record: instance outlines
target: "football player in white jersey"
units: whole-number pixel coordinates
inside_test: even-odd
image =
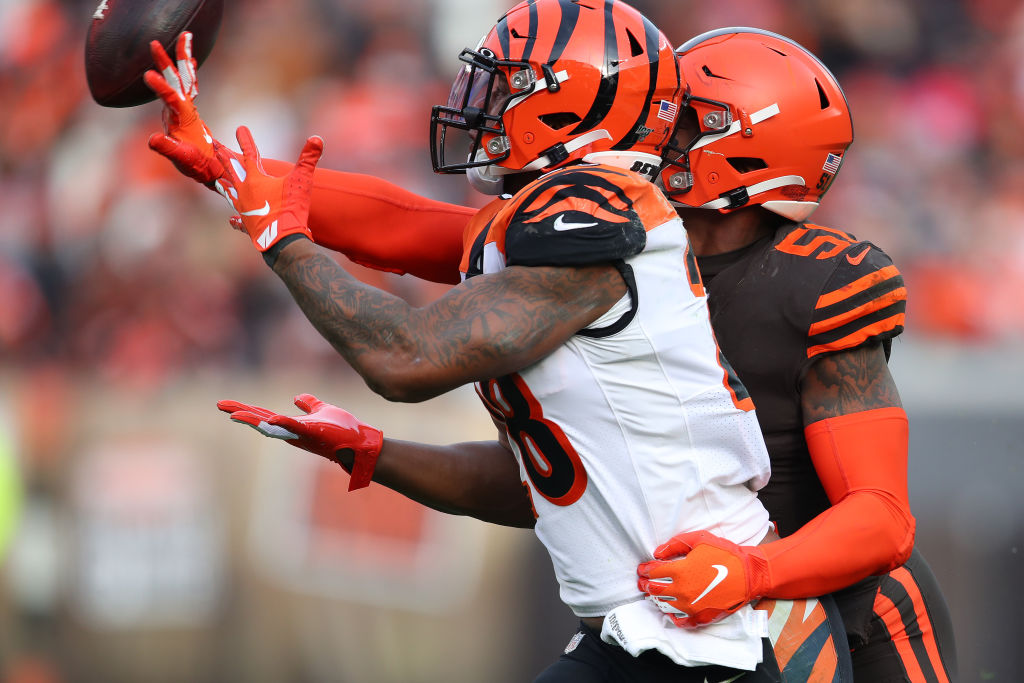
[[[551,555],[564,601],[581,619],[581,638],[538,681],[778,680],[780,673],[764,609],[742,608],[700,629],[678,629],[637,589],[635,569],[659,542],[685,530],[708,530],[737,544],[758,544],[772,533],[768,517],[755,492],[768,480],[768,458],[750,400],[720,353],[709,324],[705,296],[680,219],[651,181],[683,98],[677,65],[669,42],[644,16],[619,1],[529,0],[508,11],[475,49],[467,49],[447,106],[434,107],[432,157],[438,172],[468,172],[475,186],[506,192],[474,216],[465,236],[461,284],[424,309],[354,280],[311,241],[307,225],[312,176],[324,143],[310,137],[297,164],[285,177],[266,175],[248,129],[237,131],[242,155],[218,149],[223,172],[215,184],[236,210],[235,225],[245,230],[311,322],[372,388],[391,401],[420,401],[473,382],[500,431],[497,441],[440,447],[391,440],[346,412],[305,394],[295,402],[307,414],[294,418],[230,400],[218,405],[234,419],[339,463],[352,474],[353,489],[374,480],[436,509],[534,529]],[[823,635],[799,680],[846,680],[849,671],[842,632],[816,600],[800,606],[806,624]],[[707,584],[705,594],[719,586],[722,574]]]

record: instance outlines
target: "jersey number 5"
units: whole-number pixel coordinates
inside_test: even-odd
[[[545,418],[540,404],[519,375],[513,374],[477,385],[477,390],[488,409],[504,422],[510,439],[516,444],[524,467],[535,490],[554,505],[567,506],[577,501],[587,487],[587,475],[579,455],[557,423]]]

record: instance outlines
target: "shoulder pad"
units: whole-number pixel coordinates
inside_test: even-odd
[[[649,182],[637,175],[623,170],[600,166],[572,166],[546,174],[516,194],[505,232],[505,254],[509,265],[584,265],[627,258],[641,252],[646,244],[646,231],[675,217],[675,213],[659,191]]]

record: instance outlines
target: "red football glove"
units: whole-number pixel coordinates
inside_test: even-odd
[[[312,239],[308,226],[308,219],[314,172],[323,150],[323,140],[317,136],[308,138],[300,154],[298,162],[284,177],[270,176],[264,171],[260,154],[248,128],[244,126],[238,128],[236,135],[243,156],[240,162],[227,147],[217,146],[216,153],[224,168],[224,175],[214,183],[214,188],[224,196],[239,214],[231,219],[232,226],[247,232],[258,250],[265,252],[284,237],[294,234],[300,234]]]
[[[280,415],[266,409],[233,401],[219,401],[216,407],[230,415],[231,420],[251,426],[265,436],[285,440],[297,447],[319,455],[340,465],[337,453],[341,450],[351,450],[354,454],[349,491],[368,486],[370,482],[383,445],[382,431],[363,423],[346,411],[335,406],[324,403],[310,394],[302,394],[294,398],[294,404],[307,414],[294,417]]]
[[[638,567],[638,586],[677,626],[695,627],[717,621],[764,595],[770,585],[770,577],[767,559],[757,546],[740,546],[703,530],[678,534],[654,551],[655,561],[641,563]]]
[[[194,100],[198,93],[196,62],[191,53],[192,34],[186,31],[179,35],[176,44],[176,66],[170,59],[159,42],[154,40],[150,44],[152,57],[159,72],[150,70],[144,74],[144,81],[163,101],[162,117],[165,134],[155,133],[148,139],[150,148],[171,160],[181,173],[207,186],[224,173],[222,164],[213,151],[219,144],[213,138],[208,128],[199,116]]]

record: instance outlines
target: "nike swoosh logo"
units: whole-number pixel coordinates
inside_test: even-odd
[[[244,212],[240,212],[241,215],[246,216],[265,216],[269,214],[270,208],[269,201],[265,200],[265,204],[262,208],[250,211]]]
[[[744,672],[735,676],[715,682],[709,682],[707,678],[705,677],[704,683],[732,683],[737,680],[746,675],[746,672]]]
[[[704,597],[719,584],[726,579],[729,573],[727,567],[715,564],[711,566],[716,569],[717,573],[716,577],[712,580],[701,594],[691,602],[691,605],[696,603]]]
[[[848,253],[846,256],[847,261],[852,265],[856,266],[860,264],[863,260],[872,247],[868,246],[858,255],[852,258]]]
[[[565,222],[565,214],[560,214],[555,220],[553,227],[555,231],[565,231],[577,229],[597,226],[598,222],[588,223]]]

